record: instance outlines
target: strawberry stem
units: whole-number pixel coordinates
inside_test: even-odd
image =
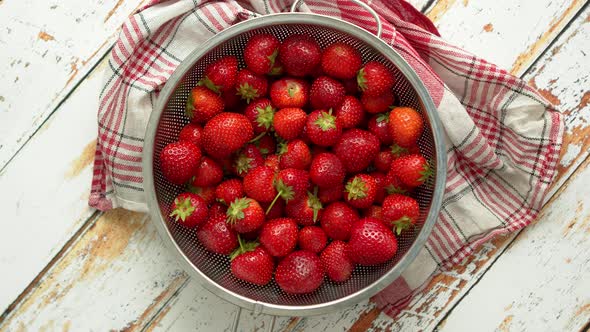
[[[250,143],[254,143],[256,142],[263,137],[266,133],[267,132],[263,132],[261,133],[257,136],[249,141],[247,142]]]
[[[266,214],[268,214],[278,199],[282,195],[282,191],[279,191],[271,203],[268,207],[265,213]]]

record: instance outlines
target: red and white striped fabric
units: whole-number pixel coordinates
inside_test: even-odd
[[[388,315],[395,316],[411,299],[413,294],[425,284],[433,274],[457,263],[473,252],[475,248],[495,236],[520,229],[536,218],[554,175],[562,140],[563,122],[559,113],[532,88],[507,72],[445,41],[427,18],[403,0],[374,0],[369,3],[380,15],[384,23],[382,38],[406,59],[425,83],[437,107],[445,132],[445,141],[448,153],[448,179],[440,217],[424,249],[399,279],[373,299]],[[181,61],[201,42],[236,22],[261,15],[287,11],[293,0],[224,1],[175,0],[150,4],[131,16],[124,24],[118,41],[112,50],[101,93],[98,117],[99,129],[90,206],[105,210],[120,206],[131,210],[146,211],[145,195],[142,187],[141,156],[145,127],[159,90]],[[371,16],[348,0],[333,1],[307,1],[302,10],[337,17],[373,31],[374,22]]]

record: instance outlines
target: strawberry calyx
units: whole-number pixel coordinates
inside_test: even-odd
[[[424,182],[430,177],[434,175],[434,172],[430,164],[430,162],[426,162],[423,167],[423,170],[420,172],[421,176],[419,179],[419,181],[423,183]]]
[[[364,68],[361,68],[358,73],[357,76],[357,83],[358,87],[361,91],[365,91],[367,87],[366,82],[367,84],[367,81],[365,75]]]
[[[395,228],[396,235],[400,235],[402,231],[403,231],[410,228],[413,224],[411,217],[403,216],[401,218],[391,222],[392,226],[396,227]]]
[[[277,196],[279,196],[285,200],[287,202],[291,200],[295,197],[295,193],[292,187],[287,185],[280,179],[275,183],[275,187],[278,193]]]
[[[280,156],[288,152],[288,149],[287,142],[282,140],[278,142],[277,150],[277,154]]]
[[[380,113],[376,118],[376,122],[380,123],[383,122],[388,123],[389,121],[389,113]]]
[[[331,129],[335,129],[336,127],[336,118],[332,113],[332,109],[328,110],[330,112],[322,111],[318,117],[314,122],[314,124],[318,126],[322,131],[327,131]]]
[[[245,155],[240,153],[234,164],[234,166],[238,175],[241,175],[248,172],[252,167],[251,163],[252,163],[253,159],[248,157]]]
[[[273,76],[277,76],[282,74],[283,72],[283,68],[279,63],[275,63],[272,67],[268,75]]]
[[[230,261],[234,259],[240,255],[247,252],[254,251],[259,244],[258,242],[244,242],[241,237],[242,236],[238,235],[238,239],[239,247],[233,251],[230,255]]]
[[[258,114],[256,118],[256,121],[260,127],[264,127],[267,130],[269,130],[273,123],[274,116],[275,112],[274,108],[270,105],[269,105],[264,108],[258,107],[257,106],[256,110]]]
[[[398,158],[408,153],[408,149],[400,146],[396,144],[393,144],[390,149],[391,151],[391,152],[395,158]]]
[[[194,115],[193,113],[195,109],[194,104],[193,105],[194,101],[192,94],[189,94],[188,98],[187,99],[185,110],[185,115],[190,119],[192,119]]]
[[[403,194],[407,193],[407,190],[400,186],[396,186],[392,184],[389,185],[384,188],[389,195],[394,194]]]
[[[176,198],[174,202],[175,204],[175,209],[171,212],[169,216],[175,218],[176,222],[180,220],[184,221],[195,211],[195,207],[191,204],[190,198],[186,198],[182,199]]]
[[[308,192],[308,196],[307,203],[309,207],[313,210],[313,219],[314,223],[317,222],[319,212],[323,207],[323,206],[317,195],[318,190],[317,186],[314,190],[314,193]]]
[[[272,70],[275,64],[276,58],[277,57],[279,53],[279,48],[275,49],[271,55],[267,56],[268,60],[269,58],[270,64],[271,70]]]
[[[226,218],[227,223],[234,224],[239,220],[243,219],[245,217],[244,210],[249,207],[252,199],[243,197],[245,198],[239,198],[233,201],[228,208],[226,212]]]
[[[354,178],[354,179],[346,184],[345,190],[348,194],[348,198],[349,200],[366,198],[367,194],[367,190],[368,190],[366,183],[361,178],[357,177]]]
[[[258,90],[248,83],[244,83],[239,86],[237,90],[238,90],[237,95],[241,96],[242,100],[244,98],[249,105],[250,101],[260,96],[258,92]]]
[[[220,86],[216,85],[206,76],[196,84],[199,86],[204,86],[216,93],[219,94],[220,94]]]

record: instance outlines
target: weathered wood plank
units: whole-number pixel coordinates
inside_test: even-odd
[[[63,1],[53,3],[43,1],[23,0],[21,1],[5,1],[0,8],[0,43],[4,51],[0,53],[0,69],[4,83],[0,88],[0,166],[1,170],[5,165],[47,118],[71,90],[96,64],[109,49],[117,36],[116,31],[123,21],[143,0]]]

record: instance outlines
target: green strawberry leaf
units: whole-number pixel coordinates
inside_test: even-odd
[[[366,84],[367,82],[364,71],[364,68],[361,68],[358,73],[357,76],[357,84],[359,89],[364,92],[365,91],[367,87]]]
[[[216,85],[206,76],[204,78],[197,83],[197,85],[202,86],[204,86],[216,93],[219,94],[220,94],[220,86]]]
[[[182,199],[176,198],[174,202],[176,206],[176,208],[171,212],[169,216],[174,218],[177,221],[181,220],[184,222],[195,210],[195,208],[191,203],[189,198],[186,198]]]
[[[231,224],[235,224],[239,220],[244,219],[245,215],[243,211],[249,207],[252,200],[248,198],[240,198],[233,201],[226,212],[227,222]]]
[[[365,182],[359,177],[356,177],[349,181],[346,186],[344,191],[348,193],[348,199],[350,200],[357,199],[361,199],[367,197],[367,193],[368,189]]]

